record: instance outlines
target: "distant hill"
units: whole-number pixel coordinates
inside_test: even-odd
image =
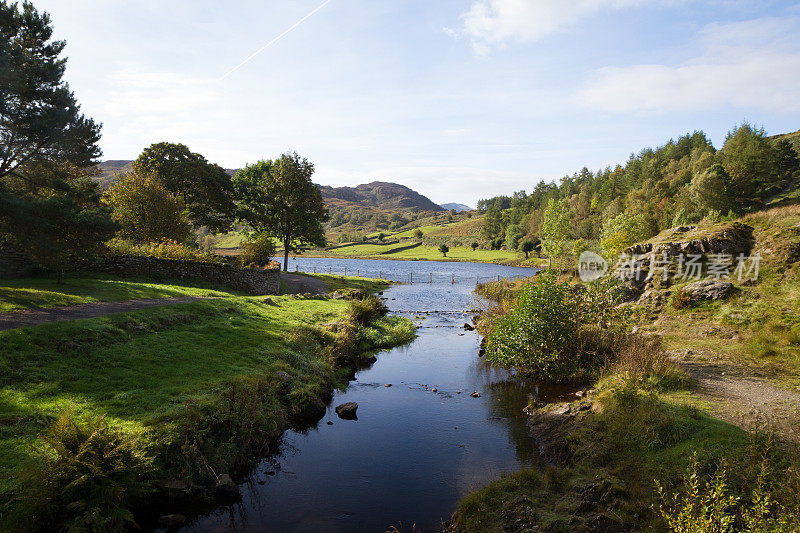
[[[422,211],[443,211],[442,207],[434,203],[428,198],[405,186],[394,183],[376,181],[354,187],[340,187],[320,186],[322,195],[325,200],[335,200],[365,207],[374,207],[388,210],[405,209],[416,209]]]
[[[464,204],[454,203],[446,203],[441,205],[441,207],[447,210],[454,210],[457,212],[472,211],[474,209]]]

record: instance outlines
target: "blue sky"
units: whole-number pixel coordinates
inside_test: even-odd
[[[331,0],[310,17],[225,78],[225,73],[322,4],[323,0],[260,1],[152,0],[33,0],[36,6],[51,13],[57,38],[67,40],[67,78],[87,114],[104,123],[102,145],[105,159],[133,159],[145,146],[158,141],[180,142],[229,169],[295,149],[317,165],[316,182],[333,185],[354,185],[378,179],[406,184],[438,202],[461,202],[474,206],[479,198],[526,189],[588,166],[591,170],[625,161],[630,153],[696,129],[704,130],[719,148],[729,128],[745,119],[762,126],[771,134],[800,130],[800,6],[799,2],[654,0]]]

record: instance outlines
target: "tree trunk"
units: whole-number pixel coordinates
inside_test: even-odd
[[[525,258],[527,261],[528,257],[528,252],[524,252],[525,254]]]
[[[60,284],[64,284],[64,273],[63,269],[59,269],[58,271],[57,278],[57,284],[62,285]]]
[[[288,265],[289,245],[289,241],[288,239],[284,239],[284,269],[283,267],[284,272],[288,272]]]

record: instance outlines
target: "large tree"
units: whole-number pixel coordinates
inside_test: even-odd
[[[100,126],[82,114],[74,96],[63,78],[66,59],[59,57],[65,45],[64,41],[51,41],[52,29],[48,14],[39,12],[28,2],[21,5],[0,0],[0,241],[10,243],[25,252],[40,265],[58,272],[60,281],[65,270],[75,267],[88,258],[112,235],[117,226],[109,218],[108,210],[100,206],[97,184],[92,180],[94,164],[101,153],[98,145]]]
[[[209,162],[202,155],[192,152],[183,144],[160,142],[147,147],[133,163],[133,171],[139,174],[155,177],[170,191],[180,196],[187,206],[191,221],[197,226],[204,226],[213,232],[224,232],[230,229],[236,214],[231,179],[227,172],[220,166]]]
[[[325,237],[323,224],[329,218],[319,187],[310,180],[314,170],[314,165],[294,152],[284,154],[275,160],[260,161],[237,171],[233,179],[233,184],[239,206],[239,216],[257,232],[263,232],[280,239],[284,247],[284,270],[288,270],[288,256],[291,251],[300,249],[305,245],[325,245]]]
[[[102,153],[97,145],[100,135],[100,125],[83,115],[73,93],[62,79],[67,59],[59,57],[65,45],[65,41],[51,41],[53,31],[48,13],[38,13],[31,3],[26,2],[21,5],[0,0],[0,179],[11,178],[33,188],[38,175],[30,171],[32,164],[48,162],[66,163],[79,167],[91,166]]]

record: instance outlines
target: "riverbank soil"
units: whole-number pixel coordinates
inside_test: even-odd
[[[213,487],[200,492],[208,498],[224,495],[225,487],[212,488],[228,473],[233,475],[249,466],[248,459],[265,452],[287,425],[301,416],[315,416],[335,386],[344,386],[359,356],[347,346],[384,347],[413,339],[413,326],[405,319],[381,317],[365,326],[335,328],[334,324],[347,322],[349,302],[324,296],[248,296],[200,287],[164,285],[149,281],[146,287],[123,286],[123,290],[92,292],[91,288],[118,283],[107,278],[85,279],[65,287],[49,287],[45,281],[5,283],[0,288],[3,305],[16,308],[78,298],[88,301],[128,299],[132,290],[157,297],[197,293],[214,297],[113,314],[0,331],[0,530],[44,529],[71,526],[111,530],[125,526],[141,496],[167,501],[157,490],[182,492],[174,487]]]
[[[624,368],[609,368],[583,397],[569,404],[532,410],[529,423],[532,435],[550,466],[544,470],[512,474],[464,498],[451,523],[451,531],[762,531],[800,531],[800,276],[800,205],[751,214],[731,223],[669,230],[648,242],[632,247],[646,253],[661,245],[674,250],[727,246],[734,229],[752,231],[748,254],[761,257],[757,279],[730,278],[734,288],[721,298],[686,302],[685,281],[640,287],[632,294],[640,335],[659,336],[669,358],[691,378],[685,386],[666,389],[631,380]],[[507,296],[512,287],[499,287],[494,290]]]

